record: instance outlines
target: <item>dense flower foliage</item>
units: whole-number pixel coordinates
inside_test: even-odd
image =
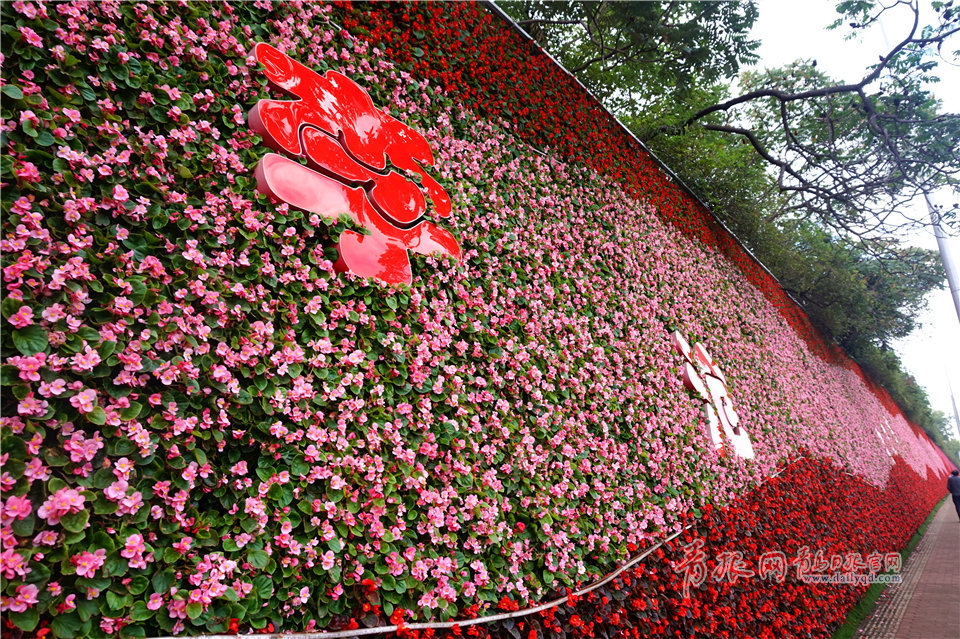
[[[608,585],[583,597],[568,597],[567,605],[546,611],[532,618],[486,629],[493,636],[519,636],[600,637],[777,638],[781,637],[828,638],[865,591],[867,586],[807,584],[798,578],[798,572],[848,572],[865,574],[885,572],[887,552],[902,548],[933,506],[944,496],[941,478],[922,478],[899,460],[883,490],[838,470],[826,460],[799,459],[785,468],[783,473],[728,507],[709,510],[680,535],[650,556],[648,560]],[[684,566],[697,546],[702,547],[705,569],[703,582],[684,593]],[[764,576],[733,577],[732,565],[739,565],[740,572],[760,572],[764,556],[781,554],[787,561]],[[865,564],[857,568],[834,565],[811,570],[819,556],[829,561],[833,556],[848,557],[856,552]]]
[[[840,478],[846,469],[873,496],[901,472],[914,478],[902,498],[920,513],[932,503],[927,491],[946,469],[942,455],[851,367],[820,356],[740,266],[666,221],[705,224],[681,192],[628,189],[556,141],[557,153],[538,154],[515,135],[519,124],[466,100],[432,69],[444,58],[411,42],[390,50],[382,43],[401,32],[392,22],[375,34],[357,22],[358,10],[314,3],[3,3],[3,265],[2,584],[4,619],[24,631],[47,630],[58,638],[250,629],[311,630],[385,621],[460,618],[545,597],[591,579],[686,521],[734,500],[804,448]],[[258,195],[252,171],[265,150],[244,116],[268,92],[249,52],[256,41],[268,42],[319,73],[334,68],[367,88],[376,104],[426,136],[437,160],[433,172],[453,201],[449,226],[464,250],[460,266],[448,258],[414,256],[414,285],[392,286],[333,271],[334,243],[350,222],[323,220]],[[757,456],[752,460],[716,454],[704,430],[700,400],[685,390],[669,334],[677,330],[705,345],[721,365],[736,409]],[[411,37],[477,38],[486,18],[445,4],[449,12],[411,30]],[[616,149],[617,139],[581,120],[556,132],[571,144]],[[449,59],[465,69],[467,53],[450,42]],[[643,178],[659,184],[657,168],[641,157]],[[384,21],[400,7],[382,5]],[[429,68],[407,62],[429,57]]]
[[[391,3],[388,7],[377,3],[344,3],[343,24],[385,50],[388,55],[417,76],[430,78],[457,100],[478,113],[503,121],[513,135],[537,148],[547,148],[570,161],[589,165],[602,175],[620,184],[628,194],[655,204],[658,215],[686,235],[716,249],[741,269],[745,277],[765,295],[818,356],[856,371],[893,413],[898,410],[885,392],[860,373],[859,369],[834,343],[825,341],[773,277],[731,236],[705,207],[666,173],[657,163],[574,78],[531,42],[504,25],[477,3]]]

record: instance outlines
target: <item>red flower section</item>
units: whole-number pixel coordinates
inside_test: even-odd
[[[589,93],[544,52],[478,3],[344,3],[340,3],[344,28],[383,49],[386,55],[418,77],[428,78],[467,107],[506,124],[523,141],[537,148],[549,148],[567,160],[584,164],[621,185],[629,195],[654,205],[660,215],[688,236],[715,248],[738,266],[749,281],[771,301],[814,352],[830,362],[852,368],[893,414],[900,412],[886,391],[867,377],[836,345],[824,339],[766,269],[758,263],[700,202],[668,175],[645,149],[637,143]]]
[[[472,637],[517,637],[519,628],[525,636],[548,636],[551,631],[567,637],[828,638],[867,589],[865,585],[805,583],[797,577],[798,568],[816,567],[814,559],[856,554],[884,558],[873,570],[865,564],[852,570],[862,574],[884,570],[894,559],[943,494],[942,478],[932,475],[924,480],[899,458],[885,489],[879,489],[835,467],[830,461],[800,459],[776,477],[731,506],[706,512],[701,519],[690,519],[691,528],[603,588],[579,597],[567,596],[567,605],[521,619],[467,629]],[[685,596],[683,568],[691,547],[698,547],[706,558],[704,579]],[[850,572],[850,567],[823,563],[822,572]],[[769,559],[783,553],[788,564],[777,566]],[[513,611],[515,605],[505,597],[499,608]],[[796,560],[808,556],[808,564]]]

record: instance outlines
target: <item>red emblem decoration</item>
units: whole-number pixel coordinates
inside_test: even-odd
[[[260,159],[256,172],[259,190],[296,208],[333,219],[345,213],[369,232],[367,236],[348,229],[339,236],[337,270],[380,279],[392,284],[413,282],[408,250],[421,254],[440,253],[461,260],[460,246],[451,233],[424,219],[428,196],[438,217],[449,218],[452,204],[446,192],[422,167],[433,165],[433,156],[424,136],[374,106],[370,96],[352,80],[334,70],[319,75],[268,44],[258,43],[252,51],[272,86],[291,96],[293,100],[260,100],[248,114],[248,122],[270,147],[288,156],[306,158],[308,166],[273,152]],[[410,178],[419,175],[419,184]]]
[[[715,450],[724,451],[724,443],[720,431],[722,427],[724,433],[730,440],[737,455],[749,459],[754,457],[754,453],[749,435],[739,424],[740,420],[729,397],[723,372],[704,346],[698,342],[692,347],[678,330],[671,335],[674,348],[685,358],[683,376],[685,387],[700,396],[703,401],[707,418],[708,434]]]

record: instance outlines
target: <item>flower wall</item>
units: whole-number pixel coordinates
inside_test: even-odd
[[[785,502],[757,519],[773,544],[795,533],[782,519],[829,502],[850,505],[822,512],[816,522],[835,521],[836,535],[814,522],[801,525],[803,540],[861,551],[898,549],[935,503],[948,461],[855,367],[824,346],[779,289],[682,193],[542,56],[526,55],[515,34],[471,4],[337,6],[315,3],[61,3],[3,3],[2,206],[2,601],[4,623],[23,632],[61,637],[337,628],[439,619],[463,619],[545,598],[591,580],[698,516],[726,546],[749,542],[738,519],[762,481],[787,464],[804,490],[795,503],[771,481],[759,489]],[[434,174],[453,200],[453,217],[441,224],[459,238],[463,261],[413,255],[413,287],[393,287],[334,271],[335,243],[348,222],[329,223],[257,194],[253,170],[266,149],[246,125],[246,112],[269,92],[249,53],[256,42],[267,42],[318,72],[334,68],[364,86],[377,104],[427,137],[436,159]],[[725,371],[730,395],[757,453],[753,461],[714,453],[705,434],[700,402],[681,383],[682,359],[670,346],[675,329],[706,345]],[[647,629],[636,606],[664,606],[654,575],[674,571],[666,557],[656,557],[636,577],[635,608],[597,607],[571,621],[579,601],[523,630],[581,634]],[[657,613],[654,623],[665,633],[718,607],[706,599],[695,615]],[[814,619],[797,617],[777,636],[799,636]],[[829,604],[835,619],[854,600],[847,591]]]

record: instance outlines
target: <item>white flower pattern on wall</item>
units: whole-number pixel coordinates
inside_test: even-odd
[[[722,454],[726,452],[724,438],[721,434],[721,429],[732,445],[734,452],[739,456],[746,459],[752,459],[754,455],[751,439],[745,428],[740,425],[740,419],[734,407],[727,389],[726,379],[720,367],[701,343],[695,343],[692,348],[682,333],[676,331],[670,336],[676,351],[684,357],[683,379],[685,387],[703,400],[707,423],[707,435],[714,449]]]

